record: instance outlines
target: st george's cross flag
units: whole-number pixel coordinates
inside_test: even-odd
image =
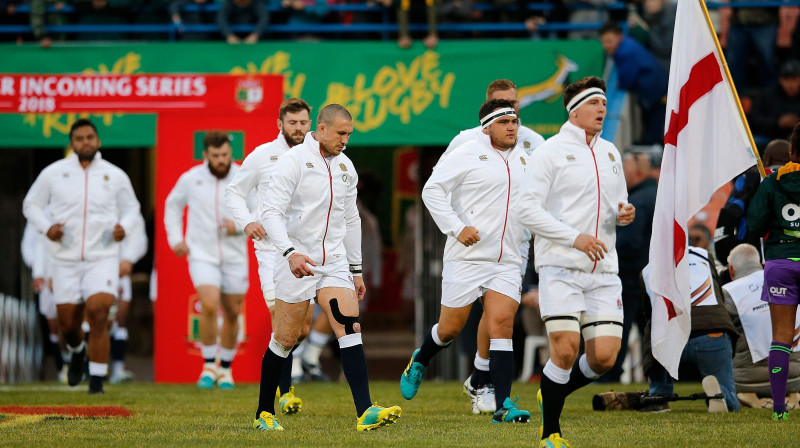
[[[651,237],[648,269],[652,308],[651,339],[653,356],[677,380],[681,354],[688,340],[691,329],[690,311],[691,307],[687,246],[688,220],[705,205],[717,189],[756,163],[755,154],[732,87],[724,70],[715,37],[699,0],[678,0],[666,106],[665,143]]]

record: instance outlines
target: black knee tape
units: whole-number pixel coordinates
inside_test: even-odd
[[[359,317],[345,316],[340,312],[337,299],[333,297],[330,302],[331,313],[334,319],[340,324],[344,326],[345,331],[346,335],[354,334],[360,331]]]

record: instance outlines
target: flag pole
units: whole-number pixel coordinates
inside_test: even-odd
[[[755,143],[744,112],[735,86],[729,71],[728,65],[722,50],[714,28],[710,18],[706,4],[704,0],[698,0],[703,11],[705,19],[711,33],[721,61],[723,69],[731,89],[738,109],[739,115],[743,123],[753,151],[755,153],[759,171],[762,178],[767,177],[757,147]],[[692,0],[683,0],[687,2]]]

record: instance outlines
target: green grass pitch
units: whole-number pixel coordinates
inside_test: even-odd
[[[125,406],[134,414],[128,418],[84,419],[32,419],[7,415],[0,418],[0,446],[61,447],[151,446],[202,447],[280,446],[285,447],[525,447],[538,446],[539,413],[535,398],[538,384],[514,383],[513,394],[519,394],[521,408],[532,411],[531,424],[491,424],[489,415],[473,415],[460,382],[424,382],[417,397],[411,401],[402,400],[397,382],[372,382],[372,399],[383,405],[398,404],[404,409],[397,424],[366,433],[357,433],[355,412],[346,383],[303,383],[296,386],[296,394],[303,399],[303,411],[298,415],[277,417],[286,430],[282,432],[261,432],[251,428],[257,400],[258,385],[237,385],[233,391],[199,390],[190,385],[158,385],[143,383],[108,385],[104,396],[87,396],[85,383],[75,389],[53,383],[0,386],[0,405],[106,405]],[[708,414],[702,401],[671,403],[672,412],[658,414],[645,414],[632,411],[595,412],[591,408],[591,397],[596,393],[611,390],[643,390],[643,385],[592,385],[568,397],[562,423],[565,437],[576,447],[800,447],[800,411],[787,422],[772,422],[770,410],[745,409],[735,414]],[[676,392],[683,395],[702,391],[698,383],[676,385]]]

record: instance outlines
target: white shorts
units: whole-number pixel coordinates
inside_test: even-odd
[[[126,302],[130,302],[132,299],[132,289],[131,276],[127,275],[119,278],[119,300]]]
[[[275,263],[280,261],[275,258],[276,251],[264,251],[256,249],[255,253],[258,264],[258,272],[263,296],[268,308],[272,308],[275,302],[275,284],[274,280],[275,272]]]
[[[621,282],[618,275],[613,273],[588,273],[583,271],[558,267],[544,266],[539,269],[539,281],[540,309],[542,318],[585,312],[586,316],[624,317],[621,296],[622,289]]]
[[[297,278],[292,274],[287,261],[281,254],[275,253],[275,294],[277,299],[289,303],[298,303],[310,300],[314,298],[318,290],[329,287],[346,288],[355,291],[353,277],[349,270],[349,263],[345,260],[331,264],[320,266],[310,266],[314,275],[301,278]]]
[[[117,257],[110,257],[93,261],[65,261],[56,259],[52,260],[53,278],[53,291],[55,304],[78,304],[84,302],[89,297],[98,293],[106,293],[116,297],[118,293],[119,271],[119,261]]]
[[[519,303],[521,298],[521,279],[519,267],[515,265],[492,263],[471,263],[460,261],[447,261],[444,266],[442,274],[442,288],[441,305],[453,308],[461,308],[471,304],[489,290],[508,296]]]
[[[46,285],[39,294],[39,313],[47,319],[57,319],[57,311],[53,293],[51,289]]]
[[[189,270],[192,281],[195,288],[202,286],[214,286],[220,289],[221,294],[227,294],[238,295],[246,293],[249,285],[248,267],[246,264],[240,265],[232,265],[223,263],[222,267],[208,262],[193,260],[189,262]]]

